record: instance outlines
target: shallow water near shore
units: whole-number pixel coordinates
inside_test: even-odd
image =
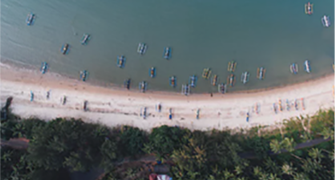
[[[190,75],[196,74],[199,80],[196,88],[191,92],[217,92],[217,88],[211,85],[210,80],[201,79],[202,70],[208,67],[212,68],[212,75],[217,74],[220,82],[226,82],[228,74],[227,65],[229,61],[236,60],[238,64],[235,72],[236,78],[236,85],[227,91],[258,89],[304,81],[331,73],[334,56],[334,22],[330,28],[324,28],[321,23],[321,17],[325,14],[329,15],[332,23],[334,19],[334,2],[329,0],[314,3],[314,12],[311,16],[304,14],[304,4],[309,1],[283,1],[279,2],[261,1],[203,1],[197,0],[175,1],[134,0],[128,1],[90,1],[86,0],[78,1],[54,1],[30,0],[24,1],[15,0],[1,2],[1,59],[27,64],[39,69],[41,62],[45,61],[49,63],[51,71],[77,78],[80,70],[87,69],[90,73],[88,82],[94,82],[121,85],[126,78],[132,78],[132,87],[137,88],[140,81],[144,80],[148,81],[150,90],[180,91],[181,85],[187,82]],[[136,53],[138,42],[144,42],[148,44],[147,52],[142,56]],[[36,20],[32,26],[28,26],[24,23],[28,12],[36,13]],[[125,69],[117,68],[116,59],[118,55],[125,55],[126,59]],[[263,81],[256,79],[257,67],[266,67],[266,75]],[[172,57],[169,61],[163,58],[163,50],[165,46],[172,46]],[[242,71],[250,71],[250,81],[244,86],[240,81]],[[88,33],[93,36],[86,46],[79,44],[83,33]],[[305,59],[310,59],[312,74],[308,74],[303,71],[303,63]],[[68,55],[62,55],[59,50],[63,43],[69,43],[71,47]],[[294,62],[299,64],[299,72],[296,76],[290,73],[289,65]],[[169,85],[169,77],[173,75],[177,76],[177,87],[172,89]],[[149,69],[154,65],[157,70],[157,77],[152,80],[149,76]]]

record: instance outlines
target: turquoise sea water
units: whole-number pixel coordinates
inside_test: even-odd
[[[126,78],[132,78],[132,88],[137,88],[140,81],[144,80],[148,81],[150,90],[157,90],[180,91],[181,85],[188,82],[189,76],[196,74],[199,80],[197,86],[192,92],[216,92],[217,88],[211,85],[210,80],[201,79],[202,70],[208,67],[212,68],[212,75],[217,73],[220,82],[226,82],[228,74],[227,69],[227,63],[232,60],[236,60],[238,64],[235,72],[236,78],[236,85],[228,91],[263,88],[303,81],[331,73],[334,56],[334,1],[326,0],[314,2],[314,12],[311,16],[304,13],[304,4],[309,1],[293,1],[289,0],[277,1],[259,0],[255,1],[245,0],[236,1],[232,0],[221,1],[213,0],[185,0],[181,1],[173,0],[166,1],[148,0],[101,0],[97,1],[81,0],[55,0],[51,1],[39,0],[2,0],[1,5],[1,59],[31,65],[38,69],[43,61],[49,62],[50,70],[72,77],[77,78],[80,70],[86,69],[90,72],[89,81],[121,85]],[[267,71],[264,81],[256,79],[256,71],[259,66],[264,66]],[[136,53],[138,42],[144,42],[148,44],[147,52],[142,56]],[[324,28],[321,23],[321,17],[326,14],[330,16],[332,23],[331,28]],[[29,12],[37,14],[34,25],[28,26],[24,23]],[[116,58],[120,55],[125,55],[126,59],[125,69],[117,68]],[[163,50],[165,46],[172,46],[172,57],[169,61],[163,58]],[[250,71],[250,81],[244,86],[240,81],[242,71]],[[86,46],[79,44],[83,33],[91,33],[91,39]],[[305,59],[310,59],[312,72],[308,74],[303,71],[303,63]],[[289,65],[294,62],[299,64],[299,72],[296,76],[290,73]],[[63,43],[70,43],[69,54],[64,56],[59,52]],[[175,89],[169,86],[169,78],[172,74],[176,76],[178,85]],[[149,78],[148,69],[153,66],[157,68],[157,77],[153,79]]]

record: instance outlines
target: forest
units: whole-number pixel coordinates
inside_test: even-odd
[[[165,173],[175,180],[219,180],[253,180],[257,179],[264,180],[324,180],[334,179],[334,109],[318,111],[314,116],[302,116],[286,120],[281,124],[274,126],[260,126],[247,129],[233,129],[202,131],[193,131],[184,128],[163,126],[153,129],[150,133],[134,127],[125,126],[109,127],[99,124],[86,123],[79,119],[64,119],[60,118],[50,121],[46,121],[35,118],[24,119],[10,113],[1,121],[1,134],[2,142],[17,138],[30,140],[28,148],[18,149],[7,146],[1,146],[1,180],[14,179],[21,180],[70,179],[70,173],[75,171],[86,172],[94,168],[102,168],[104,172],[99,179],[104,180],[147,180],[149,174],[154,171],[153,167],[158,163],[169,167]]]

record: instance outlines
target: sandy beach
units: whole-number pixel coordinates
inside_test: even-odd
[[[14,113],[26,118],[34,116],[42,119],[49,120],[58,117],[67,117],[80,118],[87,122],[99,122],[108,126],[127,125],[135,126],[147,130],[161,125],[180,126],[199,130],[230,128],[235,128],[248,127],[258,125],[272,125],[285,119],[301,115],[312,115],[321,108],[322,109],[334,107],[333,93],[332,89],[334,84],[334,74],[314,80],[302,83],[255,92],[249,92],[226,94],[215,94],[211,98],[209,94],[200,94],[184,96],[179,93],[159,92],[150,92],[142,93],[135,91],[131,91],[94,86],[88,83],[73,79],[69,79],[49,72],[43,75],[38,71],[28,70],[1,64],[0,68],[1,72],[1,102],[4,102],[7,97],[11,96],[14,98],[11,107]],[[281,98],[283,109],[276,114],[273,109],[273,103],[279,104]],[[147,107],[148,118],[144,119],[139,115],[142,107]],[[88,101],[88,112],[83,112],[83,101]],[[162,108],[162,112],[157,112],[155,108],[156,104],[161,102]],[[173,119],[169,120],[169,108],[173,109]],[[61,104],[61,100],[64,96],[68,97],[65,105]],[[200,109],[200,120],[195,117],[197,109]],[[290,110],[287,110],[286,99],[290,100]],[[31,90],[34,94],[34,100],[30,102],[30,94]],[[294,102],[297,98],[298,102],[298,111],[294,106]],[[250,115],[249,122],[246,122],[246,114],[248,111]],[[50,99],[46,98],[47,93],[50,89]],[[255,112],[255,105],[258,104],[258,113]]]

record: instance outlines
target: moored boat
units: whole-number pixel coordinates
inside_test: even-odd
[[[191,86],[188,84],[183,84],[182,87],[181,92],[182,94],[187,96],[188,95],[190,94]]]
[[[261,80],[263,80],[265,76],[266,69],[263,67],[261,67],[257,69],[257,78]]]
[[[212,79],[212,85],[214,86],[218,85],[217,84],[218,75],[214,75]]]
[[[206,79],[208,79],[210,77],[211,73],[211,69],[209,68],[205,68],[203,71],[202,77]]]
[[[88,72],[87,70],[82,70],[84,71],[80,71],[80,80],[85,81],[87,80]]]
[[[117,59],[117,64],[119,68],[123,68],[125,63],[125,57],[123,56],[118,56]]]
[[[246,84],[249,80],[249,72],[245,71],[247,72],[243,72],[241,76],[241,80],[243,84]]]
[[[124,84],[125,88],[129,90],[130,88],[131,79],[130,78],[126,80],[125,80]]]
[[[68,53],[69,46],[70,45],[66,43],[66,44],[63,45],[61,49],[62,54],[64,54],[64,55]]]
[[[324,15],[321,19],[321,21],[324,27],[330,27],[330,25],[331,25],[329,16]]]
[[[151,67],[149,70],[149,75],[152,79],[153,78],[156,76],[156,68],[155,67]]]
[[[82,45],[86,45],[89,39],[90,39],[90,35],[88,34],[83,34],[83,36],[81,42]]]
[[[190,77],[189,82],[189,83],[191,87],[195,87],[197,82],[197,77],[198,76],[194,75]]]
[[[40,70],[42,74],[45,74],[48,68],[48,64],[46,62],[42,62]]]
[[[29,15],[28,13],[26,20],[26,24],[29,26],[33,24],[33,21],[35,17],[35,14],[31,13]]]
[[[147,82],[145,81],[143,81],[139,83],[139,90],[144,93],[147,89]]]
[[[229,83],[230,87],[233,87],[235,83],[235,75],[233,74],[229,75],[227,78],[227,82]]]
[[[169,79],[169,83],[171,87],[176,87],[176,77],[175,76],[171,76]]]
[[[163,57],[168,60],[171,58],[171,48],[169,47],[165,47],[164,50]]]
[[[304,68],[307,73],[310,73],[311,69],[310,68],[310,61],[309,60],[305,60],[304,64]]]
[[[298,73],[298,65],[295,63],[294,63],[290,65],[290,69],[291,73],[296,74]]]
[[[313,12],[313,3],[312,5],[309,1],[306,5],[305,3],[305,14],[311,15]]]
[[[147,47],[148,46],[144,43],[139,43],[137,51],[138,53],[143,55],[146,51]]]
[[[228,72],[234,72],[237,65],[236,61],[231,61],[229,62],[228,63],[228,70],[227,68]]]
[[[227,85],[224,83],[222,83],[218,85],[218,92],[220,93],[225,94],[227,89]]]

